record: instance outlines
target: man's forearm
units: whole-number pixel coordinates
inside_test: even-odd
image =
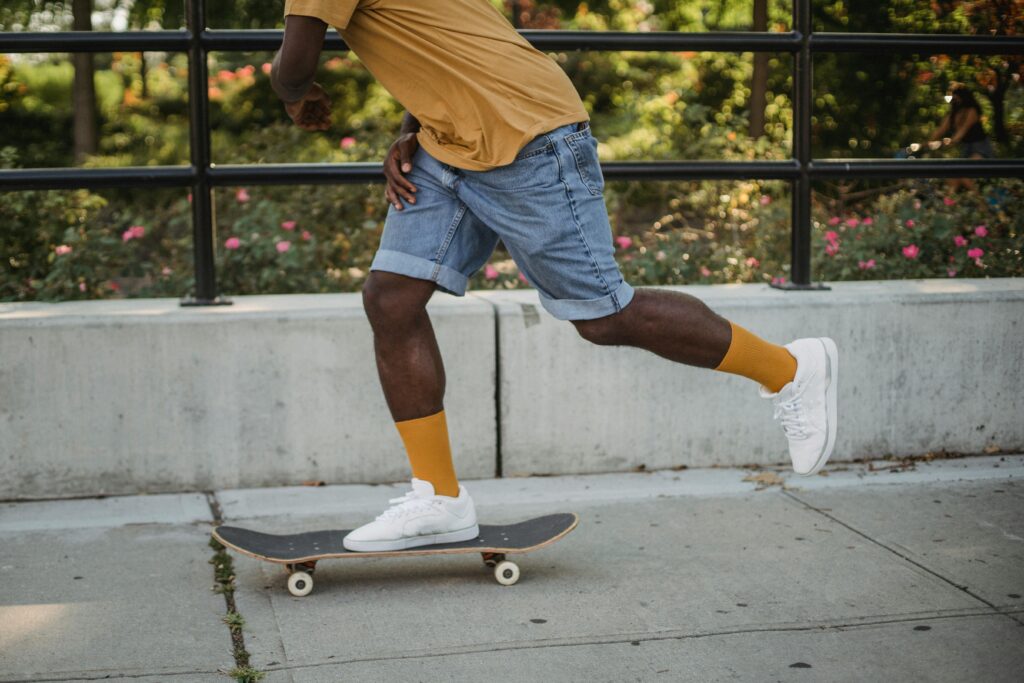
[[[302,99],[313,84],[326,30],[326,24],[316,18],[300,16],[287,16],[283,45],[273,59],[271,74],[271,84],[274,91],[284,102],[291,103]]]
[[[400,134],[415,133],[421,128],[419,121],[406,110],[401,126]]]

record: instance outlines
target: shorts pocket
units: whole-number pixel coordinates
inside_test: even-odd
[[[566,136],[565,141],[572,152],[581,181],[591,194],[597,196],[602,194],[604,187],[604,180],[597,151],[598,142],[587,127],[582,136],[574,135]]]

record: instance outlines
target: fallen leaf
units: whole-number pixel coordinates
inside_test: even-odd
[[[771,471],[764,471],[756,474],[752,474],[744,477],[743,481],[755,483],[758,485],[757,490],[761,490],[773,486],[785,486],[785,480],[776,473]]]

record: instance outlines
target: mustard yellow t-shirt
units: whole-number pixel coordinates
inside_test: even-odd
[[[519,150],[536,135],[569,123],[590,120],[583,103],[567,75],[552,59],[529,44],[488,0],[286,0],[285,14],[316,17],[333,26],[378,81],[422,124],[417,140],[430,155],[452,166],[473,170],[486,170],[511,163]]]

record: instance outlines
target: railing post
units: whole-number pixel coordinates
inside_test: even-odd
[[[208,77],[207,54],[202,42],[202,35],[205,28],[205,0],[187,0],[187,26],[189,33],[189,101],[190,123],[190,159],[196,176],[192,186],[193,250],[194,255],[195,297],[184,297],[181,302],[182,306],[230,304],[228,300],[219,297],[217,291],[214,255],[213,212],[211,190],[208,174],[211,161],[211,152],[208,107]]]
[[[798,162],[799,172],[791,186],[791,263],[790,282],[781,287],[787,289],[820,289],[811,284],[811,187],[809,170],[811,162],[811,134],[813,66],[810,42],[812,28],[810,0],[793,0],[793,30],[799,35],[800,45],[794,56],[793,89],[793,158]]]

